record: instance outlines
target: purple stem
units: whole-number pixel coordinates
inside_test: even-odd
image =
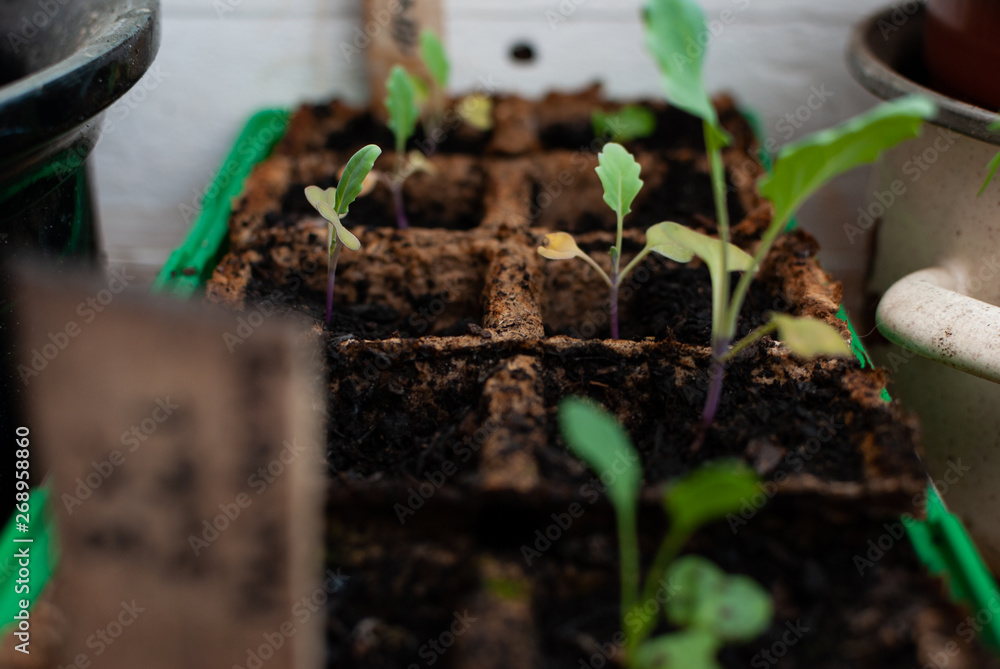
[[[705,441],[707,433],[715,419],[721,400],[721,395],[726,369],[720,358],[728,348],[728,341],[717,341],[713,347],[713,359],[710,371],[710,383],[697,434],[691,450],[695,452],[699,450]]]
[[[619,325],[618,302],[618,291],[616,286],[611,289],[610,304],[611,336],[612,339],[619,339]]]
[[[333,295],[335,280],[335,273],[332,269],[328,269],[328,286],[327,290],[326,313],[325,322],[329,323],[332,317]]]
[[[325,322],[329,323],[332,318],[333,297],[335,282],[335,272],[341,249],[339,242],[335,242],[334,247],[329,254],[328,261],[328,282],[326,308],[326,315]],[[330,234],[335,234],[331,229]]]
[[[409,227],[408,220],[405,213],[403,200],[402,183],[398,183],[393,185],[391,189],[392,191],[398,225],[398,229],[406,229]]]

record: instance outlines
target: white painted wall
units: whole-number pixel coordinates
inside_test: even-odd
[[[190,223],[180,209],[201,194],[247,116],[260,107],[275,105],[290,107],[303,100],[321,100],[335,95],[358,101],[367,96],[361,59],[346,61],[339,44],[350,41],[361,16],[361,0],[163,0],[163,42],[153,71],[108,115],[114,122],[95,152],[96,179],[107,254],[111,262],[134,264],[149,277],[183,237]],[[481,76],[491,77],[503,89],[537,96],[551,87],[570,89],[601,79],[612,96],[657,95],[659,90],[654,68],[642,45],[638,11],[640,0],[446,0],[446,35],[452,57],[454,89],[473,88]],[[706,74],[710,89],[732,91],[743,104],[759,112],[767,132],[782,142],[835,123],[871,106],[876,101],[848,77],[843,55],[850,26],[878,6],[866,0],[843,0],[831,3],[812,0],[703,0],[707,16],[719,29],[710,46]],[[860,250],[851,247],[841,229],[864,196],[866,176],[854,173],[819,195],[801,215],[803,224],[822,239],[825,266],[856,293],[861,265]],[[534,45],[537,59],[529,66],[512,62],[508,55],[511,45],[522,40]],[[827,99],[813,110],[804,107],[816,89]],[[797,112],[806,121],[790,123],[785,115]]]

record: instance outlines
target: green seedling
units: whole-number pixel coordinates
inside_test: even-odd
[[[572,236],[565,232],[550,233],[543,240],[543,244],[537,250],[540,255],[551,260],[561,260],[579,258],[589,263],[610,288],[610,308],[611,338],[619,338],[619,292],[622,282],[641,262],[648,254],[654,252],[680,262],[688,262],[693,256],[687,248],[667,238],[663,233],[662,224],[654,225],[647,230],[645,247],[622,269],[620,264],[623,241],[623,224],[625,216],[631,212],[631,205],[644,183],[640,178],[641,167],[631,154],[620,145],[612,142],[605,145],[598,157],[599,166],[595,169],[604,189],[604,200],[617,215],[617,230],[616,243],[610,249],[612,271],[610,275],[590,256],[581,250]]]
[[[570,449],[607,482],[607,494],[616,515],[619,541],[622,595],[622,627],[625,631],[628,666],[637,669],[684,667],[707,669],[718,667],[715,657],[724,644],[750,641],[769,627],[774,612],[769,594],[749,577],[726,574],[713,563],[699,556],[677,556],[697,529],[737,512],[743,503],[759,491],[759,480],[753,471],[737,460],[709,463],[667,486],[663,504],[671,522],[643,584],[641,580],[637,527],[637,513],[642,480],[640,460],[627,434],[612,416],[595,405],[578,398],[567,398],[559,406],[559,425]],[[644,612],[646,602],[658,602],[657,591],[665,583],[669,589],[664,617],[679,630],[650,639],[659,619]]]
[[[388,114],[388,125],[394,136],[395,144],[395,165],[393,173],[389,178],[389,182],[394,204],[398,227],[403,230],[409,227],[403,200],[403,183],[413,170],[407,163],[406,144],[414,133],[420,112],[416,101],[417,93],[412,79],[402,66],[397,65],[392,68],[386,85],[387,93],[385,104]]]
[[[410,75],[416,91],[418,105],[423,108],[424,127],[426,139],[422,147],[428,156],[433,154],[437,144],[442,141],[446,133],[444,125],[453,123],[454,119],[446,114],[447,92],[450,76],[450,65],[445,48],[438,36],[432,30],[424,30],[420,35],[420,50],[422,63],[430,76],[428,80]],[[488,96],[480,94],[471,94],[460,99],[455,107],[455,112],[460,120],[481,131],[489,130],[492,126],[492,101]]]
[[[884,103],[867,113],[789,145],[780,152],[772,175],[761,182],[759,191],[775,205],[773,217],[754,253],[752,266],[744,272],[730,297],[728,271],[740,268],[740,260],[731,256],[725,177],[721,151],[730,141],[719,121],[703,83],[702,72],[703,50],[692,55],[685,47],[696,42],[705,26],[704,14],[694,0],[648,0],[645,9],[646,43],[661,71],[661,78],[668,100],[676,106],[701,119],[710,172],[720,244],[707,243],[700,234],[688,248],[708,264],[713,277],[713,321],[711,343],[713,359],[710,384],[698,434],[693,449],[699,448],[718,409],[728,352],[736,334],[738,317],[754,276],[779,235],[786,230],[798,206],[809,196],[831,179],[860,165],[872,162],[885,150],[919,133],[923,121],[933,116],[936,110],[932,102],[920,96],[911,96]],[[850,355],[843,341],[820,351],[819,355]],[[784,341],[794,352],[807,355],[806,349],[795,350],[796,340]],[[783,332],[789,330],[769,323],[767,327]],[[820,324],[808,331],[814,333],[827,326]],[[749,333],[752,340],[759,339],[761,333]],[[713,263],[708,262],[709,255],[716,257]]]
[[[342,249],[359,250],[361,241],[340,223],[348,212],[350,206],[363,190],[365,179],[371,171],[375,161],[381,153],[381,149],[374,145],[367,145],[354,154],[348,161],[336,188],[323,189],[317,186],[309,186],[304,190],[307,199],[328,222],[328,280],[325,321],[329,323],[332,317],[333,296],[336,266]]]
[[[611,142],[623,143],[650,136],[656,130],[656,116],[647,108],[637,105],[626,105],[617,111],[611,112],[593,111],[592,116],[592,124],[595,136],[599,138],[608,138]]]

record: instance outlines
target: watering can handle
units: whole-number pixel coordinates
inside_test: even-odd
[[[940,267],[934,267],[909,274],[893,284],[883,296],[877,308],[876,320],[879,330],[888,340],[919,355],[994,382],[1000,382],[1000,308],[958,292],[959,281],[956,273]]]

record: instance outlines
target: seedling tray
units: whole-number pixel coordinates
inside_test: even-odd
[[[424,321],[436,340],[431,347],[415,345],[396,321],[370,310],[334,327],[361,329],[362,336],[346,336],[330,344],[334,389],[342,395],[359,394],[354,411],[382,411],[408,397],[412,375],[431,362],[448,371],[434,392],[406,400],[429,415],[447,411],[442,396],[475,394],[489,383],[493,399],[477,417],[483,425],[514,410],[524,417],[519,425],[497,428],[483,438],[477,472],[461,472],[420,506],[411,523],[386,525],[385,513],[422,482],[395,475],[384,461],[364,459],[365,448],[357,448],[351,462],[330,462],[337,471],[330,497],[333,541],[356,556],[374,546],[399,544],[413,550],[440,551],[441,521],[447,519],[449,532],[483,523],[484,513],[512,514],[527,527],[546,527],[538,508],[578,503],[585,473],[567,457],[550,457],[545,444],[558,439],[544,417],[556,394],[573,392],[607,400],[604,388],[628,381],[620,370],[634,371],[639,379],[630,390],[638,406],[613,406],[644,432],[639,402],[676,402],[657,380],[684,369],[694,376],[708,361],[696,328],[639,318],[629,341],[611,342],[582,338],[572,327],[588,321],[578,306],[601,289],[582,267],[543,267],[532,252],[540,229],[568,228],[594,248],[609,246],[608,221],[587,219],[603,209],[585,197],[557,198],[527,224],[506,204],[514,196],[533,203],[585,154],[571,151],[582,135],[570,112],[567,119],[543,119],[543,133],[507,132],[502,138],[465,137],[439,160],[444,176],[477,201],[430,229],[413,229],[403,239],[389,227],[369,226],[359,234],[367,253],[343,264],[338,302],[379,302],[403,313],[422,313],[412,297],[433,294],[436,284],[449,286],[440,311]],[[157,280],[157,289],[191,296],[224,258],[210,292],[215,300],[249,308],[266,297],[259,276],[284,270],[255,256],[248,243],[277,217],[291,213],[268,242],[277,259],[290,252],[321,270],[297,277],[307,291],[321,294],[326,279],[321,245],[309,236],[319,232],[301,227],[306,210],[296,202],[267,217],[260,214],[299,183],[335,184],[334,169],[351,147],[311,145],[303,126],[327,123],[332,133],[375,127],[371,120],[336,106],[301,110],[272,162],[254,175],[253,199],[244,198],[233,214],[229,205],[240,193],[242,178],[217,183],[186,243],[173,254]],[[908,440],[906,420],[888,406],[882,386],[859,376],[858,389],[872,439],[889,445],[871,444],[849,479],[828,485],[811,475],[786,478],[772,504],[778,517],[811,517],[818,530],[808,538],[833,550],[853,532],[859,537],[908,506],[924,480],[902,448]],[[931,573],[947,578],[953,597],[978,613],[999,600],[995,584],[962,527],[930,490],[925,520],[904,523],[914,549]],[[800,279],[787,307],[849,327],[838,305],[839,297],[811,261],[816,249],[806,235],[790,234],[770,257],[759,299],[768,300],[766,275]],[[508,563],[487,559],[454,574],[456,551],[443,562],[425,559],[423,582],[403,589],[441,587],[442,596],[474,578],[492,584],[483,609],[500,611],[502,600],[522,604],[524,581]],[[278,140],[273,129],[289,120],[285,111],[269,110],[253,116],[219,174],[246,175]],[[599,504],[553,557],[555,563],[600,537],[611,523]],[[750,240],[760,227],[753,214],[760,204],[751,183],[739,188],[737,242]],[[825,363],[810,371],[821,376],[858,376],[871,365],[856,335],[852,337],[859,364]],[[734,365],[733,379],[785,363],[779,350],[759,352],[745,370]],[[516,129],[527,103],[514,98],[500,101],[497,116]],[[412,184],[407,196],[434,213],[434,182]],[[390,370],[397,382],[365,387],[362,378],[368,370]],[[838,515],[864,512],[872,523],[861,529],[838,526]],[[477,370],[477,358],[488,347],[501,352],[502,366]],[[567,96],[554,108],[591,110],[595,99]],[[693,147],[677,146],[670,158],[698,169]],[[387,217],[384,193],[368,202],[365,218]],[[979,637],[996,647],[1000,627],[991,615]],[[292,162],[290,156],[302,151],[323,153],[312,165]],[[477,150],[505,156],[488,164],[468,156]],[[568,359],[587,368],[582,374],[556,371]],[[632,147],[646,167],[663,156]],[[647,215],[683,219],[685,211],[650,211]],[[392,569],[392,559],[365,562],[370,569]],[[672,475],[666,470],[647,472],[655,483]],[[403,410],[392,417],[413,422],[417,412]],[[645,496],[652,509],[658,496],[654,486]],[[680,349],[657,342],[669,334]],[[347,435],[362,446],[370,434]],[[741,124],[730,105],[727,124]],[[642,237],[633,230],[627,236],[635,247]],[[484,306],[474,298],[488,286]],[[701,546],[711,554],[713,543],[710,535]],[[689,224],[708,227],[692,213]],[[816,504],[837,499],[834,510]]]

